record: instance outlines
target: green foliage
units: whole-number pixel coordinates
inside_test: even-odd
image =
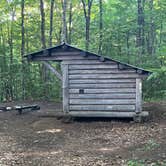
[[[143,161],[133,160],[129,160],[127,163],[128,166],[145,166],[144,162]]]
[[[161,69],[155,69],[153,73],[154,74],[151,74],[147,80],[147,81],[144,82],[144,87],[143,85],[144,92],[144,96],[147,100],[156,99],[156,98],[161,99],[166,99],[166,67],[162,67]]]
[[[154,71],[148,80],[144,82],[144,98],[148,100],[159,98],[160,99],[166,99],[166,68],[166,22],[166,4],[165,0],[155,1],[152,10],[150,7],[150,1],[145,1],[143,12],[144,16],[143,34],[144,42],[141,46],[137,47],[136,43],[138,36],[138,16],[137,1],[133,0],[107,0],[103,2],[103,25],[102,54],[113,58],[122,61]],[[23,75],[25,75],[25,99],[43,99],[45,95],[44,86],[48,85],[48,99],[61,100],[61,86],[58,80],[49,72],[49,79],[47,83],[43,82],[41,71],[41,66],[38,64],[32,64],[26,63],[25,66],[26,70],[22,74],[22,59],[20,54],[21,46],[21,0],[15,0],[9,1],[5,0],[1,0],[0,5],[0,101],[13,100],[22,99],[22,88],[23,90],[22,79]],[[39,2],[38,0],[25,0],[25,53],[33,52],[41,49],[40,17]],[[72,0],[72,19],[71,40],[71,44],[84,49],[85,47],[85,19],[81,1]],[[90,37],[90,51],[97,53],[98,49],[100,32],[99,29],[99,4],[97,0],[94,0],[92,6],[91,14]],[[55,0],[53,23],[53,45],[60,44],[62,21],[62,5],[60,0]],[[45,20],[45,24],[46,44],[49,48],[50,8],[50,0],[44,0]],[[69,27],[69,5],[67,11],[67,24]]]
[[[127,163],[128,166],[148,166],[146,165],[155,166],[165,166],[166,162],[165,164],[165,161],[148,161],[148,159],[146,160],[129,160]]]

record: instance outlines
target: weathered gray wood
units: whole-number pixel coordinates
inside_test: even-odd
[[[85,90],[84,88],[84,93],[87,94],[108,94],[113,93],[111,94],[116,93],[135,93],[135,88],[124,88],[110,89],[90,89],[86,88]],[[69,93],[72,94],[79,94],[79,89],[75,88],[76,89],[69,89]]]
[[[134,112],[114,112],[108,111],[110,112],[102,111],[71,111],[70,110],[69,115],[76,117],[112,117],[123,118],[125,117],[128,118],[126,117],[130,118],[135,117],[136,113]],[[144,112],[141,112],[140,116],[145,117],[149,115],[148,112],[142,111]]]
[[[142,111],[142,80],[138,78],[136,80],[136,112],[138,113]]]
[[[50,53],[49,50],[45,49],[44,51],[43,49],[43,55],[45,56],[49,56]]]
[[[49,63],[44,61],[43,63],[46,67],[48,69],[53,73],[57,76],[56,77],[60,79],[61,80],[62,80],[62,76],[53,66],[52,67],[50,63],[49,65]]]
[[[109,88],[134,88],[136,86],[135,83],[117,83],[119,84],[113,83],[109,83],[111,84],[70,84],[69,87],[72,88],[93,88],[91,89],[98,88],[104,88],[102,89],[106,88],[108,89]]]
[[[69,69],[82,69],[80,70],[85,69],[90,69],[88,70],[93,69],[110,69],[117,68],[117,67],[116,63],[115,65],[104,64],[98,65],[99,64],[93,65],[83,65],[85,64],[81,65],[82,64],[78,65],[69,65]]]
[[[80,55],[81,57],[81,53],[79,52],[71,52],[66,51],[62,52],[53,52],[52,51],[51,56],[67,56],[74,55],[79,56]]]
[[[124,94],[126,93],[118,93],[120,94],[114,93],[113,94],[111,93],[109,94],[69,94],[70,99],[135,99],[136,97],[135,93],[131,93],[127,94],[128,93]]]
[[[98,60],[87,60],[88,58],[87,56],[87,58],[81,61],[79,60],[72,61],[72,60],[65,61],[62,63],[67,64],[71,64],[69,65],[76,64],[86,64],[84,65],[91,64],[95,64],[93,65],[98,64],[110,64],[108,65],[114,64],[114,65],[118,63],[111,61],[106,61],[102,62]]]
[[[131,105],[136,103],[135,99],[70,99],[69,103],[75,105],[85,105],[83,104],[88,105],[99,105],[112,104],[117,105],[115,104],[119,105],[124,104],[130,104],[128,105],[132,104]]]
[[[66,114],[69,110],[69,91],[68,87],[69,89],[68,84],[68,65],[61,65],[61,67],[63,75],[63,81],[62,85],[63,93],[63,110]]]
[[[38,56],[34,57],[36,56],[33,57],[33,61],[55,61],[70,60],[82,60],[87,59],[87,57],[85,57],[77,55],[73,55],[67,56],[61,55],[57,56],[59,55],[55,56]],[[88,56],[88,57],[89,60],[94,59],[98,59],[98,57],[92,56]]]
[[[144,72],[142,70],[138,69],[136,70],[138,74],[142,74]]]
[[[137,78],[138,76],[139,75],[132,73],[134,74],[130,73],[132,74],[90,74],[82,75],[84,74],[69,75],[69,79],[91,79],[93,78],[96,79],[94,78],[99,79],[107,79],[122,78]]]
[[[86,70],[81,69],[83,70],[69,70],[69,73],[70,75],[75,74],[125,74],[136,73],[136,71],[132,70],[121,70],[121,71],[117,69],[108,69],[102,70],[104,69],[96,69],[92,70],[84,69]]]
[[[100,56],[99,60],[102,62],[106,61],[105,60],[105,57],[101,56]]]
[[[93,83],[91,84],[96,83],[96,84],[99,83],[109,83],[107,84],[112,83],[135,83],[136,81],[135,77],[134,79],[99,79],[101,80],[97,79],[84,79],[70,80],[69,81],[70,84],[80,84],[84,83],[88,84],[89,83]]]
[[[135,105],[70,105],[70,111],[80,111],[78,110],[83,111],[134,111],[135,109]]]

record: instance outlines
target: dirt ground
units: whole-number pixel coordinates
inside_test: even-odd
[[[16,111],[8,112],[0,112],[0,166],[13,166],[17,165],[26,166],[108,166],[117,165],[140,166],[146,165],[153,166],[166,166],[166,103],[145,103],[143,109],[150,112],[150,120],[142,123],[135,123],[130,119],[90,118],[77,118],[72,121],[68,121],[60,116],[62,108],[61,103],[45,102],[31,102],[30,104],[36,103],[41,106],[41,110],[32,112],[26,112],[22,115],[18,115]],[[0,105],[14,105],[18,103],[8,103]]]

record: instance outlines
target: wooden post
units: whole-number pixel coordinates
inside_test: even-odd
[[[62,80],[62,77],[60,73],[52,66],[47,62],[45,60],[43,63],[45,66],[47,68],[53,73],[58,77],[56,78],[60,78],[58,79]]]
[[[141,78],[136,78],[136,113],[138,113],[142,112],[142,82]]]
[[[68,82],[68,65],[66,64],[61,64],[62,73],[63,79],[61,80],[63,80],[62,84],[63,96],[63,110],[66,114],[67,113],[69,112],[69,91],[68,87],[69,89]]]

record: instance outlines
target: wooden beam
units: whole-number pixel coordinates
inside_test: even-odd
[[[101,69],[95,69],[91,70],[85,69],[83,70],[76,69],[72,70],[69,70],[69,75],[74,74],[126,74],[135,73],[135,71],[131,70],[121,70],[121,71],[117,69],[105,69],[99,70]]]
[[[76,69],[81,70],[86,69],[90,69],[88,70],[95,69],[116,69],[119,67],[115,64],[116,65],[103,64],[105,63],[101,64],[97,64],[95,65],[87,64],[89,65],[84,64],[80,65],[82,64],[78,65],[71,65],[70,64],[69,69],[73,69],[71,70]]]
[[[127,104],[121,105],[115,105],[109,104],[111,105],[106,104],[102,105],[87,105],[89,104],[84,105],[80,104],[81,105],[70,105],[70,111],[119,111],[126,112],[124,111],[128,112],[126,111],[131,112],[129,111],[135,112],[135,104],[131,105],[125,105]]]
[[[78,89],[83,88],[88,88],[95,89],[99,88],[104,89],[111,89],[116,88],[114,89],[119,88],[135,88],[136,84],[135,86],[135,83],[120,83],[116,84],[118,83],[112,83],[106,84],[100,83],[102,84],[70,84],[70,88],[80,88]]]
[[[73,80],[76,79],[124,79],[122,78],[127,79],[135,78],[140,77],[136,74],[132,73],[125,74],[117,73],[115,74],[83,74],[85,75],[81,74],[77,74],[69,75],[69,79]]]
[[[124,117],[128,118],[126,117],[130,118],[128,117],[132,118],[136,116],[136,113],[134,112],[117,112],[111,111],[113,112],[109,111],[110,112],[106,111],[105,112],[103,111],[71,111],[70,110],[69,115],[76,117],[114,117],[121,118],[119,117],[123,118],[121,117],[125,118]],[[140,113],[140,116],[142,117],[146,117],[150,114],[148,112],[144,111]]]
[[[143,71],[139,69],[138,69],[135,71],[139,74],[143,74]]]
[[[120,64],[119,62],[118,67],[119,70],[123,70],[127,67],[123,64]]]
[[[43,63],[46,67],[48,69],[58,77],[56,78],[60,78],[58,79],[62,80],[62,77],[60,73],[52,66],[47,62],[44,61]]]
[[[52,52],[51,55],[54,56],[66,56],[77,55],[75,56],[80,55],[81,55],[81,52],[70,52],[64,51],[62,52]]]
[[[108,105],[106,104],[110,105],[112,104],[117,105],[126,104],[130,105],[131,104],[135,104],[135,99],[95,99],[97,98],[89,99],[84,99],[86,98],[82,99],[78,99],[74,98],[76,99],[70,99],[70,104],[75,105],[106,105],[104,104]]]
[[[105,60],[106,59],[102,56],[100,56],[99,59],[100,62],[104,62]]]
[[[63,111],[66,113],[70,112],[69,111],[69,91],[68,84],[69,86],[68,79],[68,65],[61,64],[61,68],[63,76],[63,82],[62,86],[63,94]]]
[[[75,64],[73,65],[80,64],[87,65],[88,64],[93,65],[98,64],[96,65],[103,64],[115,65],[116,63],[111,61],[107,61],[101,62],[96,58],[96,60],[89,60],[89,56],[88,55],[87,59],[81,60],[83,61],[78,60],[72,61],[74,60],[69,60],[62,62],[65,64]]]
[[[98,95],[94,94],[70,94],[70,99],[101,99],[99,100],[108,99],[136,99],[136,95],[133,93],[128,93],[130,94],[126,93],[121,93],[117,94],[115,93],[111,94],[111,93],[109,94],[96,94]]]
[[[142,80],[140,78],[136,78],[136,113],[140,113],[142,110]]]
[[[46,49],[44,50],[43,51],[43,55],[46,56],[50,56],[50,51]]]
[[[103,94],[118,93],[135,93],[135,88],[120,88],[106,89],[101,88],[103,89],[96,88],[98,89],[90,89],[86,88],[85,90],[84,88],[84,93],[87,94]],[[69,93],[72,94],[79,94],[79,88],[75,88],[73,89],[69,89]]]
[[[110,83],[117,83],[115,84],[120,83],[135,83],[135,79],[131,79],[133,78],[129,79],[83,79],[69,80],[69,83],[72,84],[98,84],[105,83],[109,84]]]

